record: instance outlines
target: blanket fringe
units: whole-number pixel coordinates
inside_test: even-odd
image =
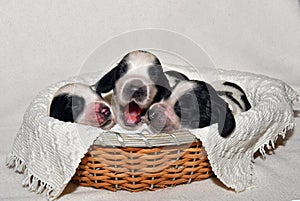
[[[287,131],[293,129],[295,125],[295,123],[290,123],[286,125],[285,125],[281,131],[272,139],[271,139],[267,142],[262,145],[260,145],[262,146],[258,149],[263,158],[265,159],[266,152],[266,148],[267,150],[276,149],[275,144],[279,136],[282,136],[284,140]],[[253,155],[252,157],[254,157]]]
[[[53,192],[53,187],[50,185],[42,181],[37,177],[27,171],[26,170],[26,174],[25,178],[22,183],[23,187],[28,187],[29,190],[38,194],[42,194],[47,196],[48,198],[51,197],[51,193]]]
[[[28,187],[29,190],[38,194],[46,195],[51,200],[52,196],[53,198],[52,193],[54,188],[50,185],[40,179],[30,172],[28,170],[25,163],[19,158],[13,154],[11,153],[7,159],[6,163],[7,167],[12,168],[15,170],[13,171],[20,173],[24,173],[25,177],[22,183],[23,188],[24,187]]]
[[[22,173],[26,170],[26,164],[20,159],[13,154],[10,154],[6,161],[6,163],[7,167],[12,168],[13,168],[15,172]]]

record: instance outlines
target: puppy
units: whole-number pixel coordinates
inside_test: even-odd
[[[221,80],[217,81],[215,81],[211,83],[212,87],[216,90],[217,93],[224,101],[228,103],[229,107],[234,115],[236,115],[242,112],[248,111],[251,107],[251,105],[244,91],[241,87],[236,84],[232,82]],[[170,83],[171,87],[174,87],[179,81],[184,80],[189,80],[189,78],[183,74],[177,71],[166,71],[165,73]]]
[[[144,115],[149,108],[151,104],[159,101],[169,96],[170,94],[170,87],[167,79],[163,72],[161,64],[157,57],[149,52],[139,50],[131,52],[124,56],[122,60],[118,63],[119,64],[106,74],[95,84],[96,92],[100,94],[109,92],[113,89],[112,100],[112,107],[116,116],[116,122],[122,127],[129,130],[136,130],[141,126]]]
[[[83,84],[76,83],[72,84],[68,84],[62,87],[55,93],[54,97],[51,102],[49,116],[65,122],[73,122],[92,126],[99,127],[106,130],[111,128],[114,124],[114,116],[111,110],[110,105],[106,102],[87,85]]]
[[[217,94],[213,87],[207,83],[195,80],[179,80],[172,91],[172,94],[165,100],[152,105],[147,113],[148,122],[150,129],[156,132],[164,131],[165,132],[181,129],[187,129],[202,128],[210,125],[216,123],[218,124],[218,131],[222,137],[226,137],[235,129],[235,119],[226,102],[221,98]]]
[[[244,91],[241,87],[234,83],[226,81],[220,80],[221,81],[216,81],[211,83],[212,87],[213,86],[217,92],[217,94],[227,102],[234,115],[238,114],[242,112],[247,111],[251,108],[251,104],[250,104]]]

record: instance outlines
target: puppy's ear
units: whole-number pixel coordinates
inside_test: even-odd
[[[85,106],[85,102],[84,98],[79,96],[73,95],[63,94],[57,95],[59,96],[54,97],[51,103],[50,108],[50,117],[52,117],[65,122],[75,122],[78,117],[83,111]]]
[[[96,88],[96,92],[97,94],[106,93],[114,89],[116,80],[117,69],[116,68],[118,67],[116,67],[114,68],[106,74],[95,84]]]
[[[163,71],[163,69],[158,59],[155,64],[153,66],[149,67],[148,71],[150,79],[152,80],[155,85],[156,89],[157,87],[157,92],[155,97],[154,98],[153,102],[158,102],[163,99],[165,99],[170,96],[171,92],[171,88],[169,84],[169,81]]]
[[[171,90],[169,86],[166,86],[156,85],[156,87],[158,91],[153,100],[153,102],[158,102],[164,99],[167,99],[171,94]]]
[[[227,103],[224,100],[217,96],[218,97],[213,97],[212,102],[212,121],[214,121],[218,123],[218,129],[219,133],[222,137],[226,137],[230,135],[233,131],[235,128],[236,124],[234,116],[229,108]]]
[[[199,109],[201,113],[200,118],[200,127],[208,126],[208,125],[216,123],[218,124],[218,129],[219,133],[222,137],[226,137],[230,135],[233,131],[235,127],[235,119],[233,115],[231,110],[229,109],[228,105],[221,97],[217,95],[217,93],[213,87],[209,84],[204,82],[199,81],[195,81],[197,82],[197,89]]]
[[[119,64],[106,74],[95,84],[96,88],[96,93],[100,95],[102,94],[100,93],[106,93],[114,89],[116,81],[121,77],[127,72],[128,68],[126,61],[123,59]]]

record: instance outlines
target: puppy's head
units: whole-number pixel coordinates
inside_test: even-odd
[[[110,105],[106,102],[87,85],[76,83],[72,84],[68,84],[62,87],[56,92],[52,101],[50,107],[49,115],[54,118],[58,119],[65,122],[73,122],[92,126],[99,127],[103,129],[110,129],[114,124],[114,116],[111,109]]]
[[[151,106],[147,114],[150,128],[155,131],[169,131],[187,128],[192,129],[197,128],[201,128],[217,123],[219,132],[222,137],[226,137],[232,132],[235,127],[235,120],[233,115],[226,102],[217,95],[215,90],[207,83],[200,81],[180,81],[173,90],[169,98],[164,101],[155,104]]]
[[[117,122],[124,128],[132,130],[140,126],[142,118],[147,110],[153,102],[156,102],[168,96],[170,92],[168,81],[163,72],[161,64],[157,57],[149,52],[138,50],[129,53],[125,56],[123,58],[116,67],[115,67],[102,78],[99,81],[96,85],[96,90],[98,94],[106,93],[113,90],[113,105],[116,115]]]

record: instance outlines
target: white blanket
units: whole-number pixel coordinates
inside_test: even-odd
[[[284,136],[287,129],[293,128],[294,124],[294,120],[292,108],[292,103],[297,99],[297,94],[287,85],[281,81],[267,77],[248,73],[243,73],[235,71],[213,70],[206,70],[202,72],[203,77],[198,77],[193,68],[182,67],[183,70],[200,79],[208,81],[214,81],[214,79],[219,79],[231,81],[240,85],[245,91],[253,107],[249,111],[236,116],[237,129],[226,139],[219,136],[216,125],[212,125],[206,129],[199,129],[191,130],[192,133],[202,141],[215,174],[225,185],[232,188],[237,191],[242,191],[254,185],[254,171],[252,163],[253,155],[259,149],[263,155],[265,146],[271,149],[279,134]],[[77,167],[81,159],[94,141],[103,131],[100,129],[82,125],[61,122],[52,118],[48,117],[48,108],[53,94],[59,87],[71,82],[82,82],[91,84],[95,83],[102,73],[91,75],[85,75],[78,79],[72,78],[55,84],[40,92],[30,105],[24,116],[24,119],[7,160],[8,167],[13,167],[18,172],[24,173],[25,177],[23,182],[24,186],[28,186],[29,190],[46,194],[50,200],[56,199],[64,189],[74,174]]]

